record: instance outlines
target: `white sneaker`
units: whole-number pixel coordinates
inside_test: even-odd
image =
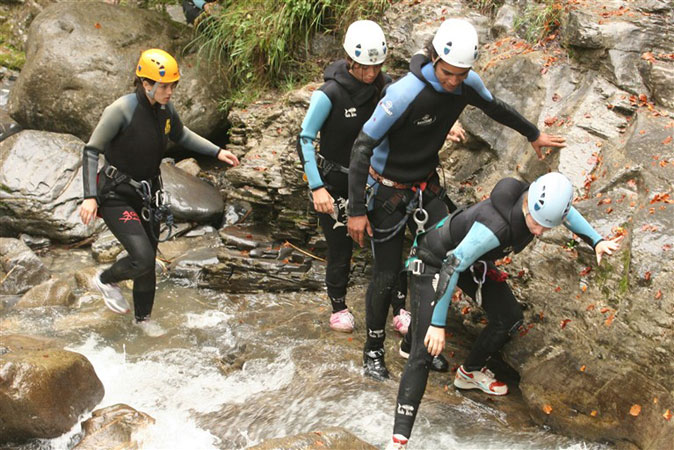
[[[332,313],[330,317],[330,328],[335,331],[349,333],[353,331],[355,323],[354,317],[348,309],[344,309],[335,313]]]
[[[146,319],[141,321],[136,321],[136,325],[149,337],[158,337],[167,333],[156,321],[150,319]]]
[[[466,371],[462,364],[458,369],[454,381],[454,386],[461,389],[479,389],[488,394],[500,396],[508,394],[508,386],[502,382],[497,380],[492,372],[485,367],[478,371]]]
[[[104,300],[105,305],[112,311],[118,314],[127,314],[130,310],[129,304],[123,296],[119,287],[115,284],[109,284],[103,283],[100,279],[101,271],[94,276],[93,281],[94,284],[101,294]]]
[[[404,309],[401,309],[398,315],[394,316],[392,320],[394,329],[402,335],[407,334],[409,326],[411,322],[411,313]]]
[[[386,450],[405,450],[407,445],[408,439],[404,438],[404,436],[396,434],[392,438],[389,442],[385,449]]]

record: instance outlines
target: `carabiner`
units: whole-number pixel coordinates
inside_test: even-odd
[[[413,214],[414,223],[415,222],[417,227],[416,232],[417,235],[421,233],[425,232],[425,224],[427,223],[429,216],[426,210],[420,208],[416,208]],[[418,217],[418,214],[421,214],[421,218]]]

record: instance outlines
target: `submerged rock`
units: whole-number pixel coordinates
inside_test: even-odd
[[[337,427],[330,427],[323,430],[300,434],[283,438],[269,439],[258,445],[248,448],[256,450],[293,449],[310,449],[315,450],[328,448],[335,449],[364,450],[374,450],[378,447],[371,445],[352,434],[347,430]]]
[[[73,448],[79,450],[96,450],[104,448],[110,449],[114,448],[135,449],[141,448],[138,442],[134,440],[133,434],[142,428],[155,423],[155,419],[145,413],[140,412],[125,404],[117,404],[91,412],[93,416],[82,423],[82,428],[84,435],[82,440]]]

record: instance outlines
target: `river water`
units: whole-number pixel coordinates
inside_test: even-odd
[[[161,337],[148,337],[132,321],[132,317],[115,315],[104,308],[100,298],[80,291],[78,303],[70,308],[5,309],[0,317],[1,333],[22,333],[55,337],[67,343],[67,349],[84,354],[91,361],[106,390],[99,408],[123,402],[156,418],[156,423],[134,436],[144,449],[199,449],[244,448],[269,439],[335,426],[343,427],[372,444],[382,448],[391,436],[395,400],[402,363],[390,350],[387,357],[396,381],[381,383],[361,377],[362,332],[350,336],[327,331],[328,307],[324,297],[313,293],[259,294],[234,295],[192,287],[163,275],[159,284],[153,317],[165,332]],[[444,394],[441,388],[449,379],[447,374],[432,374],[428,389],[436,392],[423,402],[409,449],[598,449],[606,447],[577,441],[530,426],[511,426],[509,416],[450,390]],[[70,272],[95,265],[88,250],[53,251],[42,258],[53,272]],[[24,449],[68,449],[78,441],[79,424],[61,438],[29,444]],[[358,328],[363,331],[362,305],[354,301]]]

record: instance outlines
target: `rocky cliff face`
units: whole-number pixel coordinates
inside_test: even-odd
[[[604,236],[625,235],[620,252],[597,267],[591,248],[576,242],[567,230],[556,230],[503,264],[520,299],[529,304],[525,326],[507,347],[504,357],[521,374],[520,388],[535,420],[565,433],[645,448],[665,448],[674,436],[670,411],[674,410],[673,355],[674,299],[672,281],[674,232],[671,199],[674,159],[672,94],[674,63],[674,42],[665,30],[674,17],[672,2],[647,1],[565,2],[557,37],[544,45],[531,46],[512,33],[515,17],[523,17],[528,2],[506,2],[494,20],[462,7],[426,1],[396,3],[382,20],[393,50],[390,64],[394,72],[430,37],[443,18],[458,15],[470,18],[479,28],[482,45],[479,65],[475,68],[494,95],[512,105],[545,132],[566,136],[567,147],[539,161],[524,138],[469,107],[460,119],[471,136],[465,146],[446,146],[442,163],[450,192],[457,201],[470,204],[485,197],[499,178],[515,175],[529,181],[552,169],[569,175],[577,189],[575,205]],[[257,210],[266,211],[271,222],[292,237],[309,239],[314,228],[307,220],[301,169],[293,146],[314,84],[275,101],[271,99],[231,111],[232,142],[245,157],[242,166],[227,173],[227,178]],[[452,317],[477,333],[483,315],[460,306]]]

